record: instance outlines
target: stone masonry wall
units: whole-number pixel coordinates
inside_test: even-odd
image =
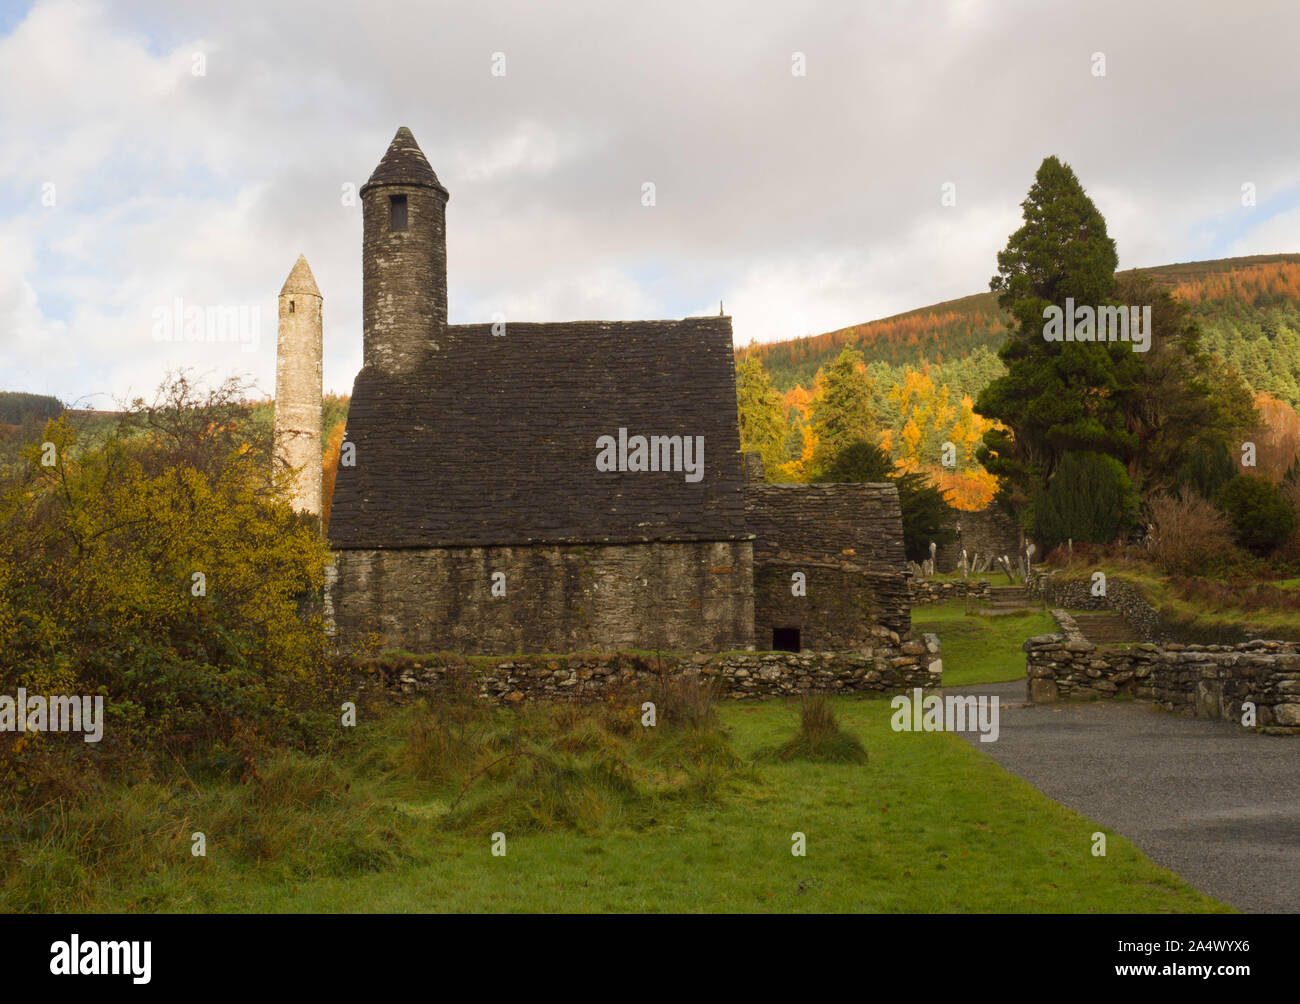
[[[1256,704],[1257,725],[1276,732],[1300,731],[1300,645],[1292,642],[1257,641],[1234,645],[1195,645],[1143,643],[1131,646],[1096,646],[1083,638],[1069,614],[1062,610],[1052,611],[1063,631],[1031,638],[1022,645],[1027,657],[1028,699],[1037,703],[1124,696],[1152,700],[1167,711],[1241,723],[1243,701]]]
[[[755,646],[766,649],[773,646],[774,629],[795,628],[800,631],[800,649],[817,651],[850,650],[869,645],[881,613],[876,606],[881,584],[877,576],[837,566],[804,561],[795,563],[769,562],[756,569],[754,578]],[[804,595],[794,596],[792,589],[795,573],[802,573]],[[885,626],[891,628],[898,620],[887,615]]]
[[[1140,589],[1120,577],[1108,576],[1105,597],[1091,596],[1091,579],[1078,576],[1068,577],[1059,570],[1038,570],[1031,573],[1027,588],[1042,598],[1047,605],[1086,610],[1113,610],[1121,614],[1139,636],[1149,641],[1197,644],[1233,645],[1255,640],[1255,633],[1235,624],[1215,623],[1193,618],[1183,620],[1163,613],[1146,600]]]
[[[1015,521],[1000,509],[992,506],[980,511],[969,511],[950,509],[949,523],[959,530],[953,542],[936,550],[936,570],[943,573],[954,572],[958,567],[961,550],[965,548],[971,560],[976,554],[1000,556],[1006,554],[1015,562],[1020,544],[1020,530]]]
[[[924,579],[914,577],[908,581],[912,606],[944,602],[969,597],[986,600],[990,598],[991,583],[987,579],[943,580]]]
[[[807,597],[794,596],[790,588],[792,573],[803,570],[810,580],[838,581],[849,594],[842,602],[871,619],[839,630],[852,640],[876,623],[902,635],[910,632],[910,604],[902,536],[901,510],[894,484],[767,485],[749,481],[744,485],[746,518],[750,530],[755,534],[754,559],[762,601],[757,608],[756,642],[763,646],[773,627],[795,626],[807,615],[811,625],[827,626],[826,615],[808,611]],[[836,578],[821,571],[839,568],[845,574]]]
[[[921,641],[894,641],[885,629],[878,629],[874,645],[857,652],[741,652],[693,656],[665,653],[660,657],[638,652],[515,657],[508,659],[466,659],[443,655],[422,658],[389,656],[357,663],[356,670],[363,689],[403,699],[438,694],[452,673],[468,673],[477,681],[481,697],[509,703],[535,699],[596,700],[623,687],[646,685],[658,679],[661,672],[671,675],[697,674],[718,684],[724,697],[792,696],[813,693],[902,693],[918,687],[927,689],[940,686],[942,669],[939,639],[930,633]]]
[[[1121,578],[1107,576],[1105,596],[1092,596],[1092,577],[1066,576],[1059,571],[1033,570],[1026,584],[1027,590],[1042,599],[1047,606],[1083,610],[1111,610],[1120,613],[1138,635],[1148,641],[1160,641],[1165,634],[1159,613],[1145,598],[1139,589]]]
[[[667,650],[713,652],[752,648],[754,623],[752,543],[730,542],[441,548],[337,551],[327,579],[327,617],[345,648],[364,646],[373,632],[383,648],[418,652],[445,651],[490,655],[661,647]],[[494,572],[505,573],[505,596],[493,596]]]

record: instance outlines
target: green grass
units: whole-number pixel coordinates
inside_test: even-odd
[[[329,761],[289,758],[254,785],[209,784],[110,788],[94,796],[95,833],[75,827],[39,838],[17,826],[15,858],[4,862],[0,907],[98,911],[441,912],[1183,912],[1228,910],[1149,861],[1129,841],[1051,801],[954,734],[893,732],[888,699],[840,698],[831,702],[840,726],[863,742],[870,759],[862,764],[763,761],[757,754],[780,746],[799,729],[800,701],[723,703],[720,716],[728,746],[744,766],[721,776],[712,792],[633,803],[638,811],[591,813],[582,827],[526,828],[515,808],[498,798],[520,775],[485,780],[474,825],[449,824],[445,816],[460,786],[393,767],[412,752],[433,756],[400,714],[362,723],[354,748]],[[630,758],[638,769],[657,763],[666,786],[693,754],[670,739]],[[190,832],[207,832],[207,858],[190,856]],[[499,827],[506,835],[506,856],[491,855],[491,833]],[[1108,856],[1092,857],[1091,834],[1107,833]],[[792,834],[805,834],[807,856],[792,856]],[[569,794],[599,792],[584,781]],[[597,764],[598,750],[576,766]]]
[[[958,601],[912,608],[913,633],[932,632],[939,636],[942,646],[943,671],[942,680],[944,686],[963,686],[1014,680],[1025,677],[1025,656],[1020,646],[1031,636],[1058,632],[1059,628],[1049,614],[1044,611],[990,615],[966,615],[964,601]]]
[[[964,577],[959,570],[954,572],[938,573],[927,577],[927,580],[944,581],[957,581],[961,580],[978,581],[987,581],[994,585],[1010,585],[1005,574],[1000,571],[991,571],[980,573],[971,573]]]
[[[1126,582],[1138,589],[1145,599],[1169,622],[1183,624],[1182,631],[1194,636],[1197,625],[1230,630],[1238,629],[1270,638],[1300,640],[1300,617],[1295,610],[1269,608],[1255,609],[1227,606],[1181,593],[1169,578],[1145,563],[1111,560],[1104,563],[1067,565],[1060,571],[1061,576],[1087,578],[1096,570],[1104,571],[1109,582]],[[1273,586],[1288,592],[1294,589],[1300,580],[1271,580],[1262,578],[1256,581],[1263,585]]]

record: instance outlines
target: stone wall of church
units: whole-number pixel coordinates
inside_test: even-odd
[[[753,545],[750,541],[662,542],[603,545],[554,545],[335,551],[335,564],[327,576],[327,620],[344,646],[358,649],[374,638],[382,650],[399,649],[415,653],[449,652],[501,655],[660,648],[680,652],[715,652],[751,648],[754,640]]]
[[[755,648],[766,650],[778,648],[776,631],[794,629],[799,632],[798,650],[818,652],[858,650],[869,646],[892,633],[894,643],[911,629],[908,613],[885,605],[895,583],[891,578],[809,561],[781,562],[765,561],[755,568],[754,591],[755,623]]]
[[[904,558],[901,513],[896,487],[892,484],[765,485],[751,479],[745,486],[747,520],[756,537],[754,554],[755,574],[755,646],[770,649],[776,629],[799,629],[799,649],[813,651],[846,650],[871,645],[877,626],[902,638],[911,632],[908,574]],[[796,583],[795,573],[803,574],[803,583]]]

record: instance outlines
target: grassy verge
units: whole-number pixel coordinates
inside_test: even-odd
[[[1204,579],[1173,580],[1147,564],[1134,561],[1109,559],[1104,563],[1066,565],[1059,574],[1087,578],[1096,570],[1104,571],[1109,581],[1125,581],[1134,586],[1171,626],[1180,626],[1189,637],[1194,637],[1198,626],[1234,632],[1245,632],[1271,638],[1300,640],[1300,609],[1283,608],[1279,600],[1295,592],[1294,580],[1242,579],[1226,582]],[[1269,606],[1270,595],[1276,604]]]
[[[913,608],[913,633],[932,632],[938,635],[942,644],[944,686],[963,686],[1014,680],[1025,677],[1025,657],[1020,645],[1029,637],[1059,631],[1055,621],[1044,611],[983,616],[966,614],[964,600]]]
[[[946,581],[987,581],[995,585],[1009,585],[1005,573],[999,571],[991,571],[980,573],[973,573],[963,576],[960,571],[946,572],[927,576],[927,580]]]
[[[1051,801],[951,733],[894,733],[888,700],[844,697],[831,702],[838,725],[864,745],[869,757],[859,764],[763,759],[762,751],[781,748],[800,729],[799,701],[731,702],[691,724],[640,726],[640,707],[496,709],[470,720],[414,708],[362,721],[350,747],[327,758],[283,757],[246,784],[169,782],[104,788],[50,815],[0,818],[4,855],[0,908],[109,911],[503,912],[507,911],[754,912],[1170,912],[1226,910],[1153,864],[1123,838]],[[524,755],[484,771],[482,758],[532,750],[544,763]],[[1097,829],[1108,833],[1108,856],[1093,858],[1090,837]],[[207,857],[191,855],[193,832],[206,833]],[[793,834],[804,834],[807,856],[791,855]],[[492,855],[493,833],[505,834],[506,855]]]

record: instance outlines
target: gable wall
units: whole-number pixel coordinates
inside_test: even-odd
[[[876,636],[874,629],[880,626],[901,636],[911,631],[910,605],[902,537],[901,511],[895,486],[885,484],[768,485],[751,481],[745,485],[748,524],[756,535],[754,547],[755,646],[769,649],[775,628],[799,628],[801,649],[823,651],[868,647]],[[797,597],[792,590],[794,572],[804,573],[807,595]]]

